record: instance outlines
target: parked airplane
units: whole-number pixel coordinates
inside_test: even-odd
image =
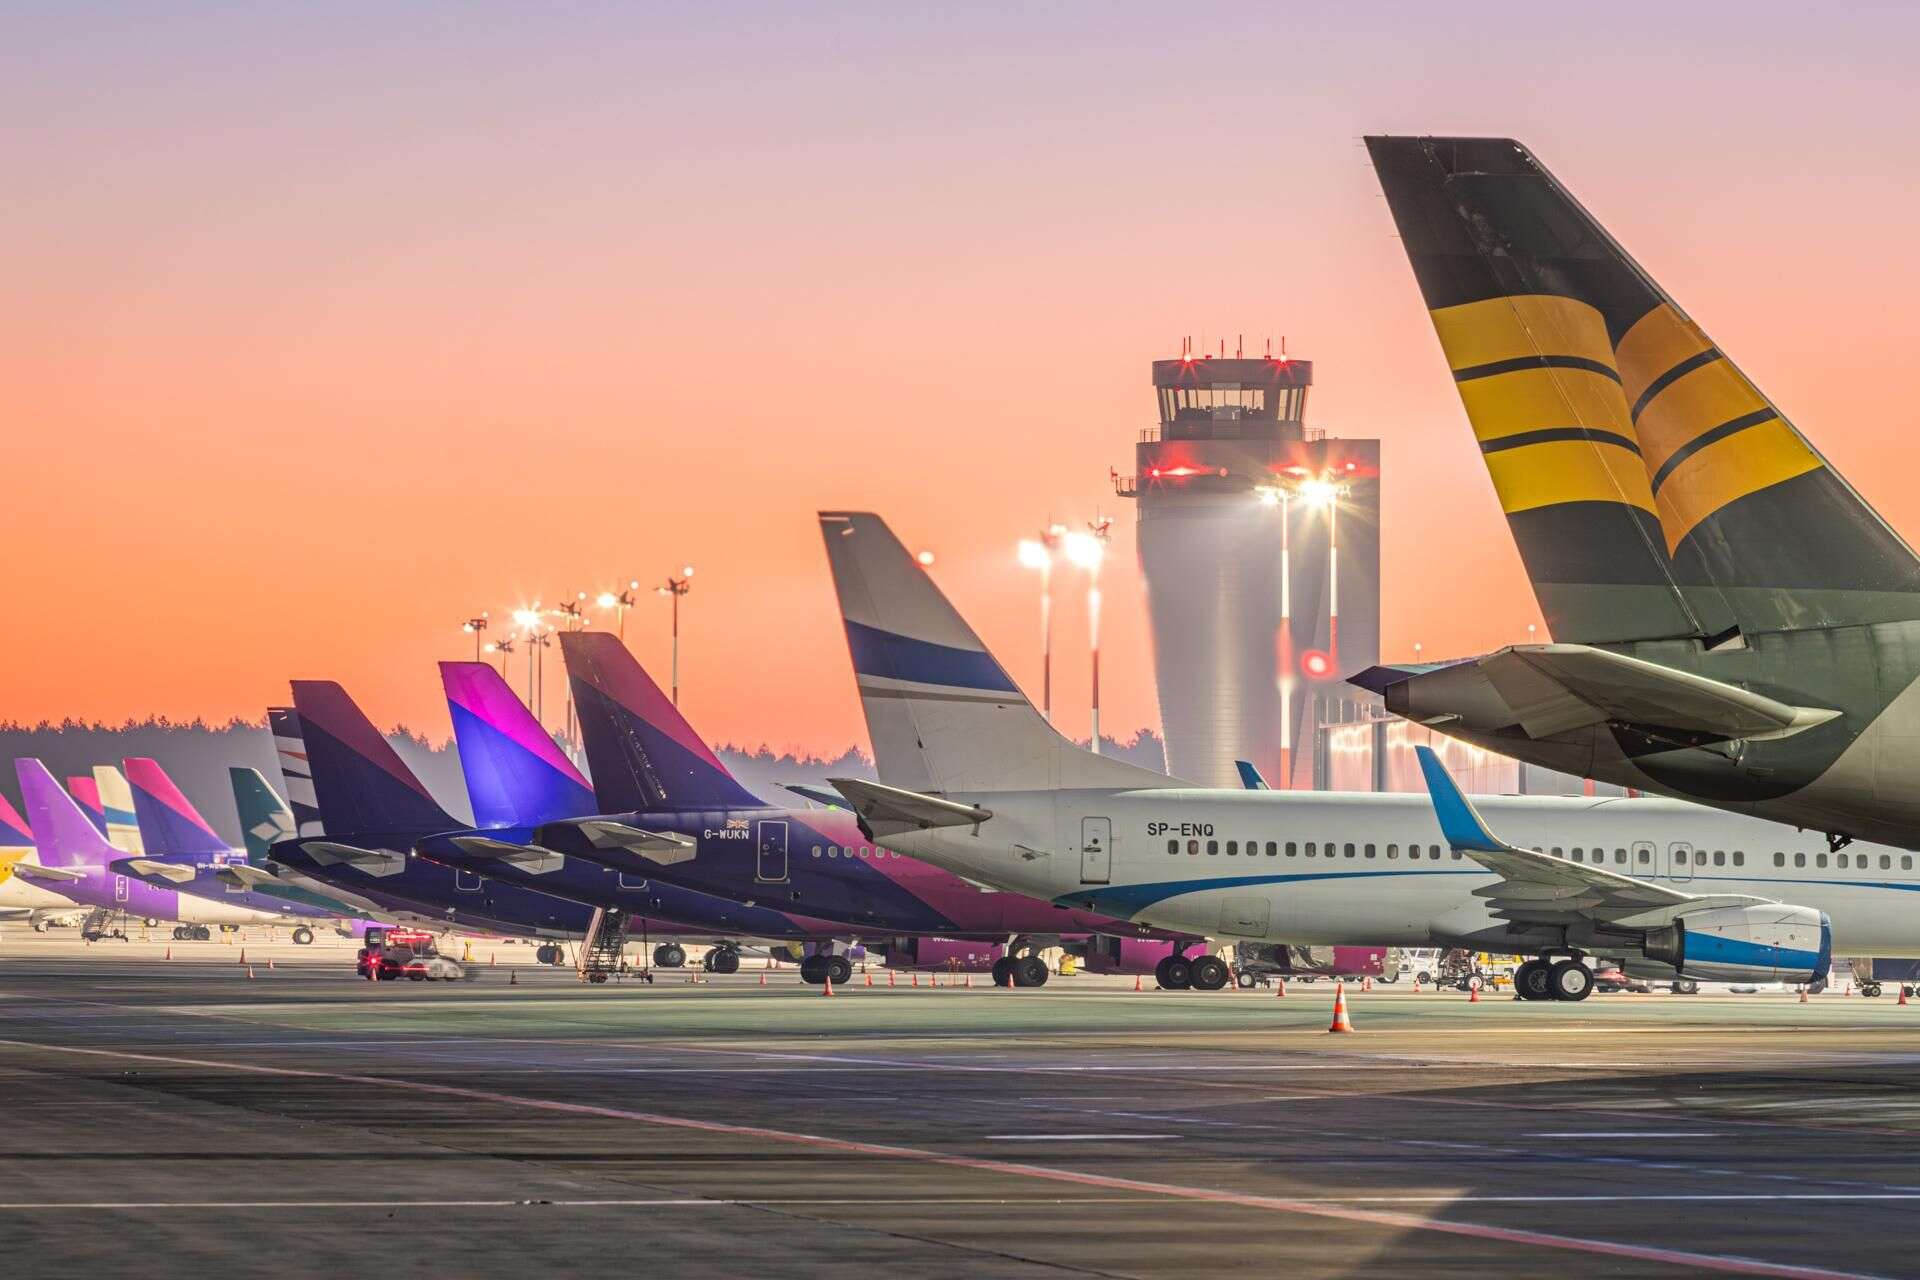
[[[257,768],[230,766],[229,773],[245,851],[245,863],[228,862],[216,873],[227,882],[239,884],[257,893],[303,907],[313,908],[341,919],[374,914],[371,903],[356,904],[292,883],[278,875],[268,863],[268,853],[274,843],[296,835],[294,813]],[[269,720],[276,711],[293,718],[292,709],[274,709]]]
[[[49,886],[58,882],[50,877],[43,883],[36,883],[35,873],[40,871],[32,836],[25,822],[4,796],[0,796],[0,914],[14,919],[25,914],[36,929],[42,929],[49,919],[73,914],[84,909]]]
[[[1070,936],[1101,932],[1142,937],[1156,931],[1094,913],[995,892],[863,837],[847,809],[797,809],[769,805],[739,785],[615,636],[581,631],[560,636],[590,766],[605,816],[548,823],[534,831],[534,843],[551,851],[755,905],[777,903],[837,922],[862,936],[1001,940],[1009,949],[993,969],[996,983],[1027,986],[1044,984],[1049,970],[1037,952]]]
[[[189,896],[257,910],[290,927],[292,941],[298,946],[312,943],[314,925],[330,925],[354,913],[339,905],[329,908],[303,904],[250,888],[244,878],[227,873],[230,866],[245,866],[245,851],[233,849],[211,827],[155,760],[137,757],[123,760],[144,855],[113,860],[112,869],[160,888],[170,888]],[[176,939],[207,938],[204,926],[181,924],[174,929]]]
[[[171,921],[188,926],[234,926],[268,923],[273,917],[264,912],[188,896],[149,885],[109,866],[120,855],[38,759],[22,758],[14,762],[43,872],[69,873],[58,882],[61,894],[94,909],[85,928],[94,936],[124,936],[127,920]]]
[[[1511,797],[1479,801],[1480,812],[1510,840],[1491,851],[1443,826],[1422,796],[1195,789],[1152,774],[1132,785],[1124,769],[1069,742],[1041,717],[883,522],[867,513],[824,513],[821,520],[882,781],[834,781],[860,814],[866,834],[971,878],[1063,904],[1202,935],[1308,944],[1442,945],[1535,955],[1522,994],[1578,1000],[1592,987],[1591,953],[1620,958],[1642,976],[1717,976],[1734,970],[1769,981],[1821,978],[1834,939],[1855,954],[1920,955],[1912,910],[1920,885],[1914,854],[1878,845],[1834,855],[1816,834],[1667,799]],[[1177,986],[1184,976],[1172,961],[1161,979]]]
[[[1395,711],[1440,732],[1532,763],[1827,832],[1832,853],[1856,837],[1920,849],[1920,575],[1916,554],[1530,152],[1512,139],[1368,137],[1367,146],[1553,641],[1437,666],[1375,668],[1355,678]]]

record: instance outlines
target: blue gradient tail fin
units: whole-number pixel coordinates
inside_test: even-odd
[[[487,663],[441,662],[441,674],[476,827],[534,826],[559,819],[591,815],[599,811],[592,787],[511,689],[497,669]]]
[[[760,806],[763,802],[738,783],[616,636],[603,632],[562,633],[560,638],[600,811],[608,813],[670,809],[711,809]]]
[[[319,813],[328,833],[373,832],[435,832],[464,826],[445,811],[339,684],[329,681],[293,681],[292,688]]]

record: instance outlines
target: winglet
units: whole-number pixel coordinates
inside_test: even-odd
[[[1496,852],[1509,847],[1492,833],[1433,750],[1425,745],[1417,745],[1415,749],[1442,832],[1454,850]]]
[[[1236,759],[1235,765],[1244,789],[1251,791],[1265,791],[1271,789],[1255,764],[1247,760]]]

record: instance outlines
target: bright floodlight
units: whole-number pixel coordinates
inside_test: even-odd
[[[1085,570],[1091,570],[1100,566],[1105,550],[1100,539],[1088,532],[1074,531],[1063,536],[1062,543],[1067,558],[1075,567]]]
[[[1335,485],[1323,479],[1310,479],[1301,483],[1298,490],[1302,498],[1311,505],[1317,507],[1327,507],[1333,504],[1338,491]]]
[[[515,610],[513,617],[514,621],[518,626],[531,630],[540,622],[540,614],[535,609],[522,608]]]
[[[618,598],[611,592],[602,591],[596,599],[597,606],[603,609],[613,608],[618,602]]]
[[[1039,570],[1046,569],[1050,564],[1050,555],[1047,549],[1041,542],[1031,539],[1022,539],[1017,545],[1017,556],[1019,564],[1025,568]]]
[[[695,570],[693,565],[687,565],[683,567],[682,578],[689,578],[694,575]]]
[[[935,562],[935,554],[929,550],[923,550],[916,554],[916,561],[923,567],[931,567]]]
[[[1257,490],[1260,505],[1271,507],[1280,505],[1282,496],[1278,488],[1268,487],[1263,487]]]

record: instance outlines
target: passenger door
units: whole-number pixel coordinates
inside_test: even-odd
[[[1112,833],[1110,819],[1103,817],[1088,817],[1081,820],[1081,884],[1109,884],[1111,879]]]
[[[760,820],[758,824],[756,880],[762,882],[785,883],[789,879],[788,856],[788,839],[789,825],[786,820]]]
[[[1677,882],[1689,881],[1692,877],[1694,861],[1697,855],[1693,846],[1686,842],[1674,842],[1668,845],[1668,872],[1671,879]]]

